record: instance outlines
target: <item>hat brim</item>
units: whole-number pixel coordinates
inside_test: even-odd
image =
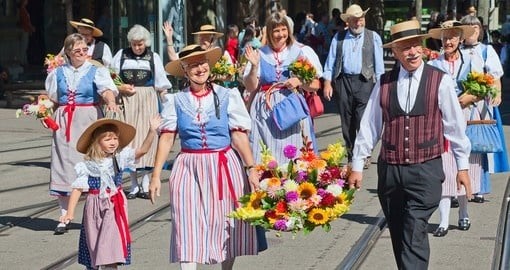
[[[423,40],[429,38],[429,34],[421,34],[419,35],[413,35],[400,38],[388,43],[382,45],[384,46],[381,47],[385,48],[389,48],[393,47],[394,44],[407,40],[411,39],[420,38]]]
[[[469,37],[474,34],[475,30],[471,25],[460,25],[462,26],[458,26],[443,28],[436,28],[430,29],[428,33],[430,38],[438,39],[442,39],[441,38],[442,31],[457,29],[463,30],[462,31],[462,37],[464,38]]]
[[[92,35],[94,37],[99,37],[103,36],[103,32],[98,28],[87,24],[76,21],[70,21],[69,23],[76,29],[79,27],[77,26],[81,26],[89,28],[93,30]]]
[[[197,31],[199,32],[195,32],[191,33],[194,35],[207,34],[212,34],[217,38],[221,37],[225,34],[219,32],[211,31]]]
[[[104,118],[96,121],[89,126],[82,134],[78,140],[76,148],[79,152],[85,154],[92,142],[92,137],[95,130],[100,127],[106,125],[110,124],[116,126],[119,132],[118,136],[119,142],[119,149],[121,149],[128,145],[133,139],[136,133],[136,129],[132,126],[126,123],[117,120]]]
[[[217,61],[222,57],[222,49],[218,47],[216,48],[205,51],[201,51],[192,53],[184,57],[170,62],[165,65],[165,69],[168,74],[178,77],[183,77],[185,72],[181,63],[187,59],[200,55],[205,55],[208,61],[209,67],[212,68]]]
[[[354,17],[359,18],[364,17],[366,14],[370,9],[371,8],[367,8],[367,9],[363,11],[360,13],[350,14],[342,13],[340,16],[340,17],[344,22],[348,22],[347,21],[350,17]]]

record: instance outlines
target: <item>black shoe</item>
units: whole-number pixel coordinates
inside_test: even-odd
[[[67,226],[63,227],[61,226],[57,226],[54,231],[54,235],[61,235],[67,232],[68,231]]]
[[[443,237],[448,233],[448,229],[447,228],[439,227],[433,232],[433,236],[438,237]]]
[[[469,201],[471,202],[480,203],[484,203],[485,199],[484,201],[484,196],[482,195],[476,195]]]
[[[458,208],[459,206],[459,202],[457,198],[453,197],[451,197],[451,208]]]
[[[136,196],[139,198],[144,199],[149,199],[149,194],[146,192],[140,192],[142,191],[138,192]]]
[[[458,224],[458,228],[459,230],[463,230],[465,231],[469,230],[471,223],[470,225],[470,221],[469,218],[462,218],[464,219],[459,219]]]
[[[137,198],[137,193],[128,193],[126,196],[127,199],[130,200]]]

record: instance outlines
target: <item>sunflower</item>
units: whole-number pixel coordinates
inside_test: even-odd
[[[260,209],[261,207],[261,201],[265,196],[266,198],[266,193],[261,191],[256,191],[258,192],[254,192],[250,195],[250,199],[249,202],[247,206],[249,208],[256,209]]]
[[[316,188],[312,183],[304,182],[300,184],[298,188],[298,193],[300,197],[300,198],[307,199],[316,194],[317,192]]]
[[[322,225],[327,223],[329,219],[329,217],[327,211],[323,209],[319,208],[313,208],[308,214],[308,221],[316,225]]]

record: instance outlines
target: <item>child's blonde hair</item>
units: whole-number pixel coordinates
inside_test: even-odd
[[[99,143],[100,140],[106,137],[114,135],[118,137],[120,133],[116,125],[110,124],[106,124],[101,126],[94,130],[92,134],[91,142],[84,157],[85,160],[100,160],[106,157],[106,153],[102,149]],[[116,152],[119,150],[118,148]]]

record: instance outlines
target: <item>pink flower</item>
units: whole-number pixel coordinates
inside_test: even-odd
[[[289,159],[293,159],[295,157],[297,152],[297,148],[293,145],[288,145],[284,148],[283,153],[284,151],[284,156],[288,158]]]
[[[271,160],[267,165],[268,169],[273,170],[277,168],[278,166],[278,164],[276,160]]]

